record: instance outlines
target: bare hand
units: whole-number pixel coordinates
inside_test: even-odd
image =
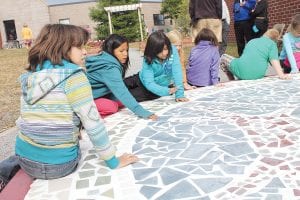
[[[149,116],[148,119],[152,119],[150,120],[156,121],[158,118],[158,116],[154,114],[153,114]]]
[[[184,83],[184,90],[189,90],[196,89],[196,87],[194,86],[189,85],[188,83]]]
[[[287,74],[282,74],[284,75],[280,75],[279,78],[280,79],[286,80],[290,80],[291,78],[291,76]]]
[[[181,98],[176,98],[175,101],[178,102],[185,102],[189,101],[189,99],[185,97]]]
[[[173,87],[169,89],[169,93],[170,95],[174,94],[177,90],[177,88],[175,87]]]
[[[226,85],[223,83],[218,83],[214,86],[218,87],[222,87]]]
[[[140,160],[139,159],[136,155],[125,153],[118,158],[119,159],[119,163],[118,168],[121,168],[136,162]]]

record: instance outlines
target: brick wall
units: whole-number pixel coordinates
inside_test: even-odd
[[[296,14],[300,14],[300,0],[268,0],[269,7],[268,9],[269,23],[269,27],[272,27],[274,24],[279,23],[285,23],[287,28],[287,25],[291,22],[291,17],[295,15]],[[233,15],[232,9],[234,0],[224,0],[226,1],[230,11],[231,15],[231,20],[229,37],[229,41],[231,42],[235,42],[235,36],[233,26],[233,18],[232,13]]]
[[[96,27],[97,23],[91,20],[89,16],[90,8],[96,6],[96,2],[85,2],[87,3],[68,4],[56,6],[49,6],[50,20],[51,23],[59,23],[59,20],[64,19],[69,19],[70,24],[81,26],[86,28],[91,31],[91,37],[94,38],[96,37],[96,32],[94,28]]]
[[[46,24],[50,22],[50,20],[48,12],[48,8],[44,1],[38,0],[20,0],[16,3],[10,0],[1,0],[0,7],[0,31],[2,38],[2,44],[4,44],[7,40],[3,21],[8,20],[14,20],[18,40],[22,40],[21,33],[22,27],[25,22],[31,29],[33,33],[33,37],[35,38],[39,32],[42,27]]]

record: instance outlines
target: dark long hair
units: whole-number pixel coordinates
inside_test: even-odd
[[[171,43],[167,36],[162,32],[161,31],[158,31],[154,32],[148,37],[144,53],[144,57],[147,63],[150,64],[151,64],[154,59],[157,58],[157,54],[158,54],[163,51],[164,45],[166,45],[169,51],[168,54],[167,58],[169,58],[172,52]]]
[[[106,38],[103,44],[102,49],[104,51],[110,54],[116,58],[118,60],[114,54],[114,50],[121,46],[123,43],[127,43],[128,47],[129,45],[129,43],[127,38],[123,36],[116,34],[111,34],[110,36]],[[128,56],[126,61],[125,64],[120,63],[123,67],[123,76],[124,76],[129,67],[129,53],[128,51]]]
[[[57,65],[61,65],[63,59],[70,61],[69,54],[72,47],[81,47],[86,44],[89,38],[89,34],[88,31],[78,26],[61,24],[48,24],[43,27],[38,36],[33,47],[29,50],[29,58],[28,56],[29,65],[27,69],[29,71],[36,71],[36,68],[39,64],[42,68],[42,63],[46,60],[50,60],[52,64]]]
[[[203,28],[197,35],[195,39],[195,45],[196,45],[201,41],[210,41],[214,46],[218,46],[218,41],[216,35],[211,30],[207,28]]]

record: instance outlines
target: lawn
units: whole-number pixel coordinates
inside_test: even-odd
[[[0,88],[1,86],[0,93],[0,106],[1,104],[0,111],[0,132],[4,131],[11,127],[15,126],[15,120],[18,118],[20,105],[19,104],[21,91],[20,93],[20,85],[18,81],[18,77],[25,71],[24,69],[26,65],[27,61],[27,49],[0,49]]]
[[[28,51],[25,49],[2,49],[0,52],[0,87],[1,85],[0,94],[1,97],[0,102],[0,133],[6,130],[11,127],[15,126],[15,120],[18,118],[20,105],[19,106],[21,90],[20,92],[20,85],[18,79],[21,74],[26,71],[24,69],[27,64],[27,55]],[[231,55],[237,56],[237,52],[236,45],[232,43],[228,45],[226,52]],[[191,45],[184,46],[185,54],[187,59],[191,49]],[[130,44],[130,48],[139,48],[139,43]]]

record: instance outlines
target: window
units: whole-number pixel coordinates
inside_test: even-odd
[[[59,19],[59,24],[70,24],[70,19],[68,18],[66,19]]]
[[[154,25],[165,25],[164,16],[160,14],[153,14]]]

